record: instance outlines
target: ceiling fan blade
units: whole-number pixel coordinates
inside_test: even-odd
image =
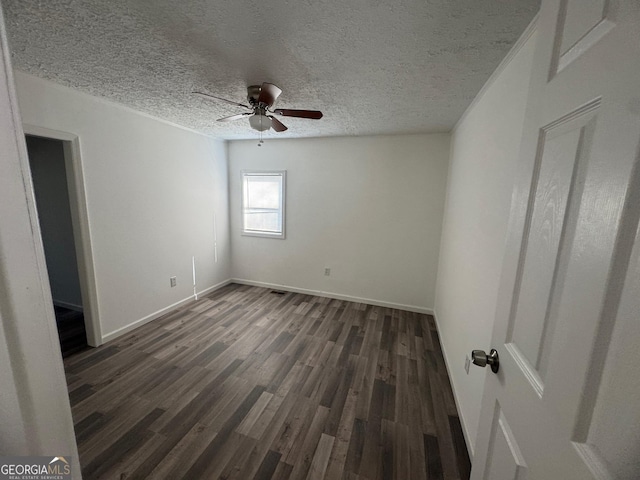
[[[274,117],[270,115],[267,116],[271,119],[272,125],[271,123],[271,127],[277,132],[282,132],[287,130],[288,129],[284,124]]]
[[[247,113],[243,113],[217,119],[218,122],[227,122],[232,121],[243,118],[246,116],[253,115],[253,113],[251,112],[245,112]]]
[[[282,92],[282,90],[276,86],[270,83],[265,83],[262,84],[259,97],[258,98],[258,103],[263,103],[269,106],[272,106]]]
[[[191,93],[202,97],[209,100],[213,99],[225,102],[233,105],[238,106],[249,109],[250,107],[246,105],[236,102],[220,97],[213,95],[195,91]]]
[[[276,109],[272,111],[278,115],[296,117],[311,119],[321,119],[323,116],[322,112],[318,111],[308,110],[284,109]]]

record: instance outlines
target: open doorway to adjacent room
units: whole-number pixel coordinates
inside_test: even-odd
[[[26,129],[26,142],[39,222],[61,349],[63,358],[101,343],[98,330],[93,323],[98,321],[91,313],[91,287],[89,283],[93,276],[88,274],[86,266],[92,267],[89,242],[83,240],[82,230],[88,226],[82,224],[82,208],[86,209],[84,198],[84,187],[76,181],[78,159],[73,159],[74,151],[78,153],[77,140],[54,138],[33,133]]]
[[[65,164],[63,140],[27,135],[26,140],[39,220],[56,320],[62,353],[65,357],[88,347],[84,320],[83,306],[78,269]]]

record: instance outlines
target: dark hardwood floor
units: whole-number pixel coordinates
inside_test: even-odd
[[[58,335],[61,347],[63,358],[81,351],[87,348],[86,332],[83,313],[78,311],[69,309],[65,307],[54,306]]]
[[[433,318],[428,315],[292,293],[279,294],[257,287],[230,285],[103,346],[68,357],[65,361],[83,478],[136,479],[330,479],[467,480],[470,465]]]

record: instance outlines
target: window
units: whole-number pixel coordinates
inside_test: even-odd
[[[245,235],[278,238],[285,238],[285,187],[286,171],[242,171],[242,180],[243,199],[242,208],[242,234]]]

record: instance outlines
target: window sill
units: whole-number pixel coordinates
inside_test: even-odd
[[[285,234],[283,233],[278,233],[256,232],[250,232],[244,231],[240,233],[242,236],[257,237],[265,238],[280,239],[285,239]]]

